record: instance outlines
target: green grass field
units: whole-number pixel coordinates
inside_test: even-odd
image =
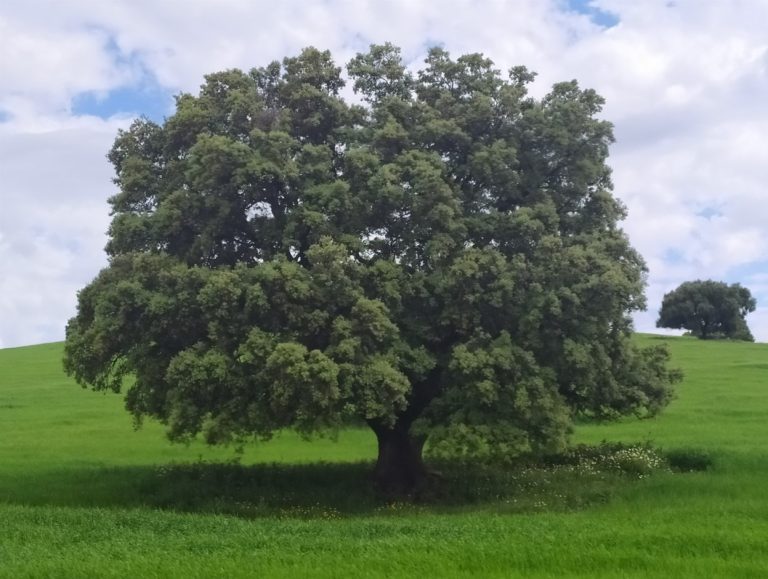
[[[468,487],[465,502],[453,500],[412,506],[382,502],[366,486],[366,472],[375,450],[373,437],[363,430],[347,430],[336,441],[324,439],[308,442],[287,433],[268,443],[248,446],[241,457],[233,450],[168,444],[159,426],[149,423],[136,432],[118,396],[83,391],[61,373],[61,343],[0,351],[0,577],[343,577],[768,577],[768,345],[670,338],[673,361],[687,374],[676,399],[659,419],[577,427],[576,442],[648,442],[667,451],[700,451],[711,455],[715,465],[707,471],[685,473],[660,472],[639,480],[621,476],[579,476],[543,471],[510,475],[510,492],[493,500],[474,500]],[[483,485],[481,474],[473,473],[467,485]],[[641,336],[643,342],[655,342],[659,337]]]

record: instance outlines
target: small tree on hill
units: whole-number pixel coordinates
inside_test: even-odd
[[[631,343],[629,313],[643,307],[644,263],[617,225],[625,210],[611,194],[610,171],[605,162],[612,137],[611,124],[595,118],[604,101],[573,82],[558,84],[540,101],[525,94],[533,74],[515,67],[505,79],[488,59],[474,53],[454,60],[442,49],[432,49],[419,74],[406,72],[397,48],[384,44],[352,59],[347,70],[365,106],[347,104],[338,94],[345,82],[329,54],[309,47],[298,56],[245,73],[235,70],[208,75],[199,95],[179,95],[175,114],[160,125],[141,119],[119,134],[109,155],[120,191],[113,197],[108,266],[79,295],[78,314],[68,323],[65,368],[82,384],[98,390],[127,390],[126,405],[134,417],[152,416],[166,424],[171,439],[182,440],[202,432],[210,443],[267,437],[285,427],[308,433],[337,428],[353,415],[366,421],[378,438],[377,482],[389,492],[411,492],[425,480],[422,449],[428,436],[433,453],[489,458],[561,449],[574,415],[605,417],[658,412],[668,401],[675,373],[667,370],[664,348],[640,349]]]
[[[756,302],[749,290],[737,283],[729,285],[723,282],[697,280],[690,282],[686,282],[664,296],[656,325],[660,327],[688,330],[691,334],[702,339],[719,338],[727,338],[750,341],[754,339],[746,323],[745,316],[756,309]]]

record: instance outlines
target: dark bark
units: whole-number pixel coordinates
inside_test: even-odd
[[[397,425],[392,428],[373,427],[378,443],[378,456],[373,475],[376,486],[383,493],[390,496],[411,496],[418,493],[424,486],[427,476],[427,471],[422,459],[422,452],[424,444],[423,438],[412,436],[407,429]]]

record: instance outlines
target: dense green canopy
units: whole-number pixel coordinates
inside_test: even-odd
[[[397,48],[387,44],[355,57],[346,71],[364,105],[349,104],[339,94],[345,82],[329,54],[309,47],[298,56],[245,73],[235,69],[207,76],[198,96],[179,95],[175,113],[160,126],[143,118],[119,134],[109,156],[117,174],[107,266],[79,295],[79,310],[67,327],[66,368],[83,385],[118,391],[127,386],[127,408],[138,418],[151,415],[168,425],[171,438],[184,439],[202,431],[209,442],[267,436],[281,428],[294,428],[306,433],[336,428],[352,416],[365,420],[379,436],[378,476],[383,485],[409,488],[421,479],[421,448],[427,435],[433,453],[489,458],[557,449],[563,445],[573,417],[657,413],[668,401],[676,373],[667,371],[664,348],[639,349],[631,344],[629,313],[644,307],[644,263],[617,225],[625,211],[611,193],[610,169],[605,165],[613,128],[597,117],[604,100],[573,82],[558,83],[542,100],[529,97],[525,88],[534,75],[520,66],[504,77],[485,57],[473,53],[454,60],[442,49],[431,49],[422,70],[413,75],[404,68]]]
[[[714,338],[729,338],[750,341],[754,339],[746,323],[746,315],[756,309],[756,302],[748,289],[737,283],[730,285],[723,282],[697,280],[684,283],[664,296],[657,323],[657,327],[680,329],[686,329],[693,335],[703,339]]]

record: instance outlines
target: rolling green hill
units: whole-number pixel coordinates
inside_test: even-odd
[[[384,503],[366,489],[366,462],[374,457],[376,443],[368,431],[349,429],[336,440],[305,441],[291,434],[245,448],[241,456],[232,449],[212,449],[200,444],[170,445],[156,423],[135,431],[119,397],[81,390],[61,372],[62,344],[0,350],[0,577],[417,577],[558,577],[768,577],[768,393],[768,345],[640,336],[643,342],[666,341],[686,377],[673,404],[657,419],[577,427],[576,441],[595,443],[602,440],[650,443],[665,450],[710,455],[715,466],[703,472],[654,474],[641,480],[599,476],[572,481],[555,472],[522,473],[509,479],[521,489],[517,497],[452,505],[414,506]]]

